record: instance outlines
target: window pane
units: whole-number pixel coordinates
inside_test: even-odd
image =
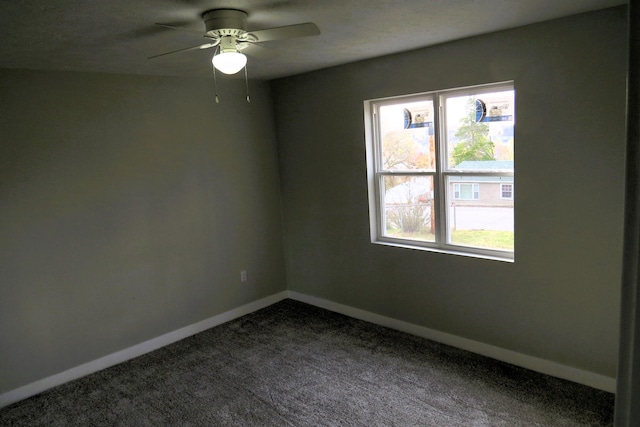
[[[513,171],[514,147],[514,90],[470,95],[445,97],[445,101],[447,164],[450,169],[469,171],[479,170],[486,171]]]
[[[479,188],[478,184],[468,183],[453,183],[454,195],[454,199],[463,200],[475,200],[479,199]]]
[[[379,110],[382,153],[382,170],[435,170],[435,154],[433,112],[433,101],[424,101],[381,106]]]
[[[433,197],[433,176],[412,177],[408,176],[383,176],[384,196],[383,204],[384,208],[384,227],[383,234],[388,237],[434,242],[435,223]]]
[[[512,184],[503,184],[503,182],[513,182],[513,177],[495,176],[449,176],[447,182],[448,190],[454,197],[450,202],[447,210],[448,218],[448,225],[447,240],[450,244],[490,249],[514,251],[514,208],[513,199],[502,198],[504,186],[512,186]]]
[[[501,197],[504,199],[512,199],[513,197],[513,185],[511,184],[502,184],[501,189]]]

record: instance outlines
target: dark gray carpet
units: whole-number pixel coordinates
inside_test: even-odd
[[[540,374],[423,339],[346,317],[291,300],[286,300],[267,308],[222,325],[130,361],[58,387],[0,410],[0,426],[408,426],[612,426],[614,399],[612,394]]]

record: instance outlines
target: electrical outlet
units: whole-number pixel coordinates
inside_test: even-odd
[[[246,270],[242,270],[240,273],[240,278],[241,282],[246,282],[248,279],[247,271]]]

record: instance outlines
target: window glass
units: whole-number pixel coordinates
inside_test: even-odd
[[[512,199],[513,197],[513,185],[511,184],[501,184],[501,197],[504,199]]]
[[[459,200],[478,200],[480,196],[479,195],[480,188],[478,183],[453,183],[454,199]]]
[[[435,231],[433,196],[433,178],[429,176],[410,176],[395,175],[383,177],[384,197],[384,235],[394,237],[415,240],[421,240],[431,242],[435,242],[434,229]]]
[[[371,214],[372,242],[394,244],[504,259],[514,259],[514,152],[515,92],[511,82],[365,102],[370,118],[367,130],[367,141]]]
[[[422,101],[381,106],[379,112],[381,137],[382,170],[435,170],[435,162],[433,101]]]
[[[449,169],[466,171],[481,170],[513,171],[514,140],[513,136],[514,124],[514,90],[470,95],[464,95],[442,96],[445,100],[446,131],[448,165]]]
[[[447,215],[448,219],[448,242],[455,245],[475,247],[487,249],[513,251],[514,245],[514,229],[513,204],[511,203],[503,206],[495,203],[485,203],[483,197],[479,192],[469,197],[471,193],[462,193],[460,197],[448,204]],[[469,184],[460,184],[449,182],[452,187],[459,186],[464,189],[472,186]],[[497,195],[500,190],[500,184],[493,184]],[[484,186],[489,193],[491,184],[487,182]],[[478,188],[481,184],[472,184]]]
[[[447,242],[452,245],[469,246],[486,249],[514,251],[514,220],[512,194],[514,163],[514,90],[503,90],[468,94],[443,94],[441,98],[445,114],[444,143],[447,155],[447,169],[443,173],[447,181],[446,192],[453,195],[453,200],[448,205],[446,216]]]

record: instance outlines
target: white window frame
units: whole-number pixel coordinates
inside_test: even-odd
[[[459,95],[476,95],[507,90],[516,90],[513,81],[499,83],[436,91],[418,94],[384,98],[364,101],[365,131],[371,243],[378,244],[489,259],[510,262],[514,261],[514,251],[498,250],[457,245],[447,242],[448,219],[446,210],[448,206],[455,202],[453,191],[446,189],[451,176],[497,176],[514,177],[514,172],[492,171],[475,171],[471,173],[449,169],[447,163],[446,143],[441,136],[446,128],[442,104],[444,97]],[[434,108],[436,171],[382,171],[382,160],[379,123],[377,119],[380,106],[402,103],[406,103],[431,100]],[[385,218],[382,189],[384,176],[394,175],[405,176],[432,177],[434,184],[433,204],[435,202],[436,221],[435,242],[406,239],[384,235]]]
[[[480,187],[478,183],[462,182],[453,183],[453,200],[462,200],[475,201],[480,199]],[[462,196],[461,185],[471,186],[471,198],[464,198],[460,196]]]
[[[514,198],[514,185],[511,183],[507,183],[503,184],[500,184],[500,198],[504,200],[513,200]],[[510,197],[505,197],[504,194],[504,189],[505,185],[510,187],[509,193],[511,194]]]

